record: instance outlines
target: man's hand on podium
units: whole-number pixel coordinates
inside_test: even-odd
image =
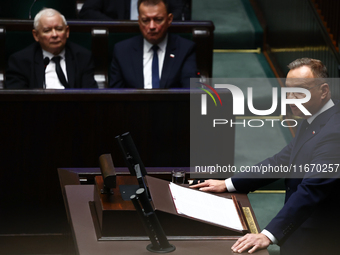
[[[189,186],[192,188],[200,188],[198,189],[202,191],[215,192],[226,192],[227,190],[224,180],[214,180],[211,179],[207,180],[203,181],[205,182],[199,183],[195,185]]]
[[[256,250],[263,249],[267,248],[271,243],[271,242],[268,238],[268,237],[261,233],[257,234],[247,234],[244,236],[238,239],[238,241],[230,248],[234,251],[232,252],[241,253],[249,249],[248,253],[252,253],[256,251]]]

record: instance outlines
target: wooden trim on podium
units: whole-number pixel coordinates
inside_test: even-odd
[[[248,232],[250,232],[249,229],[248,225],[247,225],[243,211],[238,201],[237,200],[235,195],[231,195],[231,197],[233,201],[238,214],[240,220],[242,225],[243,229],[248,230]]]

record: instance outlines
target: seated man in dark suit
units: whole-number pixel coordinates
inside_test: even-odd
[[[337,241],[340,237],[339,231],[340,225],[338,207],[340,195],[340,171],[339,167],[340,161],[340,103],[332,100],[329,86],[327,82],[328,73],[326,68],[321,61],[307,58],[302,58],[294,61],[288,66],[290,70],[287,75],[286,87],[293,88],[299,87],[310,91],[311,99],[303,105],[311,115],[306,115],[294,104],[289,104],[293,114],[304,119],[292,141],[277,154],[257,164],[259,168],[263,167],[280,169],[285,168],[278,177],[278,172],[271,173],[251,172],[238,173],[231,178],[224,180],[209,180],[193,186],[203,191],[218,192],[250,192],[275,181],[281,176],[285,177],[286,192],[284,206],[260,234],[248,234],[238,240],[232,247],[233,252],[241,253],[248,250],[249,253],[265,248],[271,243],[275,243],[281,246],[280,255],[300,255],[339,254]],[[291,92],[287,94],[287,99],[303,99],[307,95],[303,93]]]
[[[195,44],[191,41],[174,34],[167,33],[168,28],[171,24],[173,15],[167,11],[166,2],[163,0],[138,0],[139,12],[139,24],[142,35],[137,36],[120,42],[115,45],[113,55],[110,72],[110,88],[143,88],[147,89],[156,88],[189,88],[190,84],[190,78],[197,77],[196,59],[195,50]]]
[[[63,15],[53,9],[44,9],[37,14],[34,20],[33,36],[36,42],[24,49],[14,54],[9,58],[6,76],[5,88],[10,89],[25,89],[40,88],[53,89],[76,88],[98,88],[96,81],[94,79],[94,65],[90,51],[73,43],[67,41],[69,34],[69,28]]]
[[[86,0],[79,14],[79,18],[83,19],[94,20],[124,20],[138,20],[138,15],[137,0]],[[188,0],[168,0],[169,7],[169,11],[173,14],[175,20],[191,20],[191,13]]]

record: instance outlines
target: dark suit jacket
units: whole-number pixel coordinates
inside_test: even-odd
[[[43,56],[40,44],[36,42],[24,49],[11,55],[8,61],[8,69],[6,72],[5,88],[10,89],[24,89],[43,88],[45,76],[45,67],[43,61]],[[65,56],[68,81],[71,88],[98,88],[96,81],[94,79],[94,65],[90,51],[82,47],[70,42],[67,42],[65,48]]]
[[[309,167],[309,171],[303,169],[302,175],[294,175],[292,170],[288,173],[285,180],[286,188],[285,204],[281,210],[265,229],[273,234],[278,239],[282,255],[306,254],[310,255],[319,254],[338,254],[338,246],[335,240],[339,240],[340,236],[339,231],[340,225],[338,207],[340,200],[340,166],[340,105],[338,102],[336,105],[324,112],[315,119],[304,134],[299,129],[295,138],[280,152],[272,157],[261,162],[256,165],[287,166],[296,166],[297,171],[300,172],[300,166],[305,167]],[[231,179],[237,191],[244,192],[252,191],[264,185],[274,181],[274,179],[263,179],[253,178],[257,174],[241,173]],[[328,175],[324,172],[331,172],[333,167],[332,175]]]
[[[197,73],[195,49],[195,43],[191,41],[174,34],[169,34],[168,39],[160,83],[160,88],[190,88],[190,78],[197,77]],[[110,72],[110,88],[144,88],[143,63],[143,36],[141,35],[120,42],[115,45],[113,55]],[[173,54],[175,57],[171,59],[170,54]]]
[[[130,19],[130,0],[86,0],[79,14],[80,19],[99,20],[107,20],[126,19]]]
[[[79,14],[80,19],[99,20],[110,20],[125,19],[130,20],[130,6],[131,0],[86,0]],[[191,19],[191,13],[186,4],[187,0],[168,0],[169,7],[169,11],[174,15],[174,20],[182,20],[182,13],[184,13],[185,20]]]

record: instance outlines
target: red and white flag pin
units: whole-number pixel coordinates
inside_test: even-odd
[[[176,56],[174,54],[170,54],[170,57],[173,58]]]

